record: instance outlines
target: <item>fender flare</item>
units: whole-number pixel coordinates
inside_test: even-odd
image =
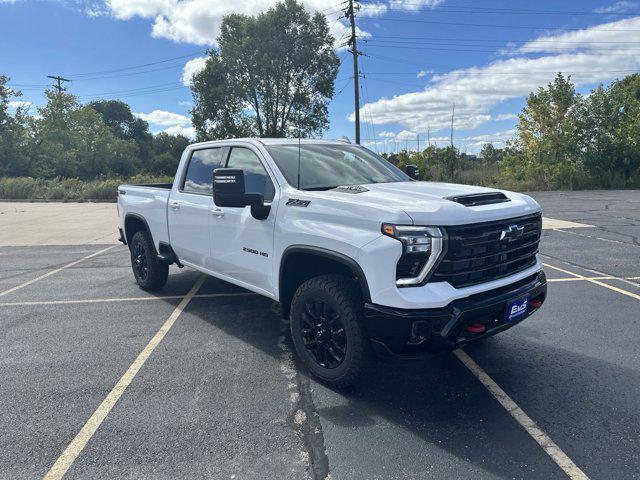
[[[135,213],[127,213],[125,216],[123,225],[124,229],[124,233],[127,244],[130,244],[131,239],[126,229],[127,219],[133,218],[142,222],[144,226],[152,241],[155,250],[155,244],[153,240],[153,236],[146,220],[143,216]]]
[[[346,266],[356,274],[362,291],[364,301],[370,303],[371,299],[370,292],[366,276],[360,265],[352,258],[342,253],[320,247],[305,245],[291,245],[285,249],[281,256],[279,268],[279,276],[278,280],[279,292],[280,297],[283,290],[283,269],[289,255],[299,253],[304,253],[324,257],[338,262]]]

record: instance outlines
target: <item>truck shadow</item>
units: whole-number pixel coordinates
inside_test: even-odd
[[[336,391],[311,381],[312,397],[323,428],[329,462],[339,462],[335,469],[350,478],[376,478],[391,472],[409,472],[417,478],[430,471],[434,476],[473,477],[491,475],[502,478],[564,478],[562,472],[453,354],[441,354],[420,365],[405,366],[377,364],[360,385],[345,391]],[[617,458],[638,458],[640,414],[634,392],[640,391],[640,375],[637,371],[565,350],[538,343],[535,337],[508,333],[466,350],[490,369],[504,361],[510,362],[504,373],[493,377],[580,467],[589,467],[589,474],[606,476],[611,474],[611,464],[604,460],[610,457],[611,443],[602,441],[602,432],[615,432]],[[268,354],[277,362],[281,353],[276,344],[285,329],[270,300],[257,296],[247,296],[240,301],[229,297],[194,299],[187,312],[211,327],[211,335],[228,335]],[[209,278],[201,293],[214,293],[240,289]],[[619,464],[616,478],[632,478],[636,473],[630,461]],[[307,375],[301,367],[298,374]]]

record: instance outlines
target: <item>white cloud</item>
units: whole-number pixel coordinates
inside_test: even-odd
[[[517,132],[516,129],[511,129],[509,130],[496,132],[487,134],[483,134],[474,136],[465,137],[460,140],[467,142],[471,142],[476,145],[481,145],[487,143],[504,143],[515,136]]]
[[[402,9],[411,12],[417,12],[423,9],[423,7],[427,7],[433,9],[445,1],[443,0],[391,0],[389,3],[391,9]]]
[[[387,138],[395,138],[396,134],[392,132],[387,131],[383,131],[378,134],[380,137]]]
[[[32,104],[33,106],[32,102],[26,101],[12,101],[8,102],[8,107],[11,109],[15,109],[22,108],[22,109],[29,108]],[[4,0],[0,0],[1,3]]]
[[[416,75],[417,78],[422,78],[426,76],[427,76],[428,72],[424,70],[420,70]]]
[[[579,86],[608,81],[640,69],[640,56],[621,52],[620,40],[640,42],[640,16],[592,27],[583,30],[538,38],[526,45],[543,53],[555,53],[537,58],[518,57],[500,60],[485,66],[456,70],[446,74],[434,76],[431,85],[423,90],[382,99],[362,106],[361,112],[366,112],[372,123],[377,125],[396,123],[411,131],[424,132],[429,126],[433,132],[450,126],[453,105],[455,104],[455,117],[454,126],[456,130],[475,128],[491,119],[490,110],[498,104],[507,100],[525,96],[537,88],[553,80],[558,71],[571,75],[572,81]],[[566,45],[568,50],[557,52],[558,45]],[[560,41],[570,41],[578,43],[561,44]],[[353,121],[353,114],[348,118]]]
[[[190,118],[184,115],[172,112],[161,110],[155,110],[149,113],[134,113],[135,116],[148,122],[152,126],[151,130],[155,133],[162,131],[174,135],[180,134],[192,139],[196,136],[194,127],[192,126]]]
[[[191,125],[191,120],[187,116],[171,112],[160,110],[155,110],[149,113],[134,113],[134,115],[154,125],[167,126],[176,126]]]
[[[199,72],[205,68],[206,60],[207,57],[197,57],[186,62],[186,63],[183,69],[182,78],[182,83],[186,86],[191,86],[191,81],[194,75]]]
[[[518,115],[514,113],[507,113],[503,114],[499,114],[494,117],[494,120],[499,121],[510,120],[514,120],[518,118]]]
[[[638,3],[629,1],[618,1],[610,6],[606,7],[599,8],[594,11],[597,13],[608,13],[612,14],[623,13],[629,12],[635,10],[639,7]]]
[[[183,135],[191,139],[194,139],[196,135],[195,128],[191,126],[171,126],[163,131],[167,133],[173,135]]]
[[[629,55],[629,48],[635,48],[634,41],[639,43],[640,16],[595,26],[590,28],[553,35],[543,36],[524,44],[518,51],[529,53],[535,52],[540,53],[579,52],[595,53],[613,55],[611,54]]]
[[[406,140],[415,140],[417,137],[417,133],[412,131],[404,130],[403,130],[397,134],[395,138],[395,140],[399,141]]]
[[[255,15],[268,9],[277,3],[277,0],[246,0],[242,2],[230,2],[226,0],[105,0],[106,4],[112,15],[119,19],[128,20],[138,16],[152,21],[152,36],[169,39],[176,42],[182,42],[203,45],[215,45],[218,37],[223,16],[232,13]],[[302,0],[305,7],[312,12],[319,11],[336,10],[335,0]],[[335,26],[332,30],[332,34],[341,34],[346,28],[346,22],[334,22]],[[379,3],[367,8],[376,15],[387,9],[384,4]],[[330,19],[335,19],[332,14]]]
[[[360,3],[360,13],[367,16],[377,16],[382,15],[386,13],[388,8],[386,3]]]

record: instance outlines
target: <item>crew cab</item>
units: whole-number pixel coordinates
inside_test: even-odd
[[[329,385],[342,388],[357,381],[373,356],[388,360],[421,359],[435,352],[455,349],[512,327],[542,307],[548,287],[538,254],[541,231],[541,207],[527,195],[501,190],[453,184],[417,181],[367,148],[341,141],[272,139],[235,139],[192,144],[184,151],[172,185],[121,185],[117,191],[121,241],[129,247],[135,280],[142,289],[158,290],[166,283],[170,264],[189,267],[280,302],[283,315],[289,320],[292,340],[299,357],[313,375]]]

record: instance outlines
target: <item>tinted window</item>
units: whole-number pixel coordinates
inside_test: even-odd
[[[228,168],[239,168],[244,170],[245,178],[245,189],[246,193],[259,193],[263,195],[266,201],[272,201],[274,194],[274,189],[269,177],[258,157],[250,149],[237,147],[232,148],[227,165]]]
[[[192,154],[188,167],[182,190],[186,192],[212,195],[212,187],[213,169],[221,167],[222,159],[222,148],[211,148],[207,149],[195,150]]]

